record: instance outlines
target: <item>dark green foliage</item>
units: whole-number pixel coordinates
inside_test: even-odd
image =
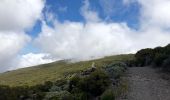
[[[114,89],[107,89],[101,96],[101,100],[115,100],[115,94],[113,90]]]
[[[28,100],[26,99],[33,100],[74,100],[88,100],[96,97],[102,94],[110,84],[110,80],[108,76],[104,71],[105,70],[98,69],[86,76],[82,76],[76,75],[69,80],[70,81],[63,80],[52,82],[48,81],[43,84],[29,87],[27,86],[18,87],[0,86],[0,100]],[[68,88],[65,88],[66,87]]]
[[[137,52],[135,56],[136,58],[136,60],[138,64],[138,66],[143,66],[150,65],[151,64],[153,59],[154,59],[154,54],[155,56],[154,51],[153,49],[146,48],[148,49],[143,49]]]
[[[170,59],[169,61],[170,57],[169,59],[170,53],[170,44],[164,47],[157,47],[153,49],[143,49],[139,51],[135,54],[137,64],[141,66],[154,65],[152,66],[158,67],[164,70],[165,71],[170,71],[169,64],[170,66]]]
[[[96,70],[93,72],[88,76],[83,77],[75,76],[70,80],[70,91],[75,94],[77,94],[84,97],[97,96],[101,95],[110,84],[110,80],[107,74],[102,70],[98,69],[99,70]]]
[[[28,99],[33,100],[41,100],[43,98],[44,94],[44,93],[38,91],[36,86],[34,87],[23,86],[21,87],[14,87],[4,86],[0,86],[0,100],[24,100]]]
[[[81,78],[79,77],[81,76],[76,75],[74,76],[70,79],[69,87],[69,91],[75,92],[73,91],[78,91],[76,87],[77,87],[79,83]]]
[[[164,53],[170,55],[170,44],[166,46],[164,51],[166,52]]]
[[[106,75],[106,73],[101,70],[96,70],[96,71],[92,73],[92,74],[87,77],[86,77],[81,80],[80,79],[79,87],[80,89],[88,93],[90,93],[94,96],[98,96],[102,94],[109,85],[110,83],[109,77]]]
[[[74,95],[74,100],[91,100],[93,97],[89,94],[91,93],[88,93],[84,92],[77,88],[75,88],[72,92],[73,97]]]
[[[70,82],[69,91],[73,94],[75,98],[73,99],[78,100],[91,100],[95,97],[102,95],[102,100],[114,100],[115,96],[113,95],[113,91],[111,88],[108,92],[108,89],[106,93],[106,89],[111,85],[112,82],[112,85],[116,85],[119,79],[123,74],[124,71],[125,73],[126,67],[127,67],[125,63],[113,63],[103,67],[102,69],[98,69],[88,75],[84,76],[79,75],[79,74],[71,78]]]
[[[133,67],[138,65],[137,60],[133,59],[134,60],[128,60],[125,62],[128,67]]]
[[[162,53],[157,53],[156,52],[155,57],[153,61],[156,67],[160,67],[165,59],[167,58],[167,55]]]
[[[50,91],[48,90],[52,87],[53,83],[49,81],[48,81],[46,82],[45,82],[43,87],[41,88],[43,92],[44,91]]]
[[[162,47],[158,47],[154,48],[154,53],[158,53],[162,52],[163,54],[164,50],[163,49],[165,48]]]

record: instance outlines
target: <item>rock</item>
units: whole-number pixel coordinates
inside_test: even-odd
[[[86,70],[81,72],[82,77],[83,76],[86,76],[95,71],[96,70],[95,63],[93,61],[91,68],[89,68]]]

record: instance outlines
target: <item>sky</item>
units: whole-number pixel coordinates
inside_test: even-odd
[[[164,46],[170,43],[170,0],[101,0],[1,0],[0,3],[0,72],[42,64],[51,62],[63,59],[71,59],[75,61],[86,60],[98,58],[111,55],[134,53],[138,50],[145,48],[153,48],[159,46]]]

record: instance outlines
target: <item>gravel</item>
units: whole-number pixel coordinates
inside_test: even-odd
[[[126,78],[128,81],[129,88],[127,93],[125,97],[119,98],[119,100],[170,100],[170,83],[166,80],[162,79],[159,73],[154,69],[150,67],[132,67],[128,69],[127,76]]]

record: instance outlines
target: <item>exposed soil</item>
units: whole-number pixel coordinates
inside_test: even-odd
[[[170,100],[170,83],[169,81],[162,78],[160,73],[159,73],[154,69],[150,67],[130,67],[127,72],[127,76],[126,78],[128,81],[129,90],[128,91],[125,97],[119,98],[119,100]]]

